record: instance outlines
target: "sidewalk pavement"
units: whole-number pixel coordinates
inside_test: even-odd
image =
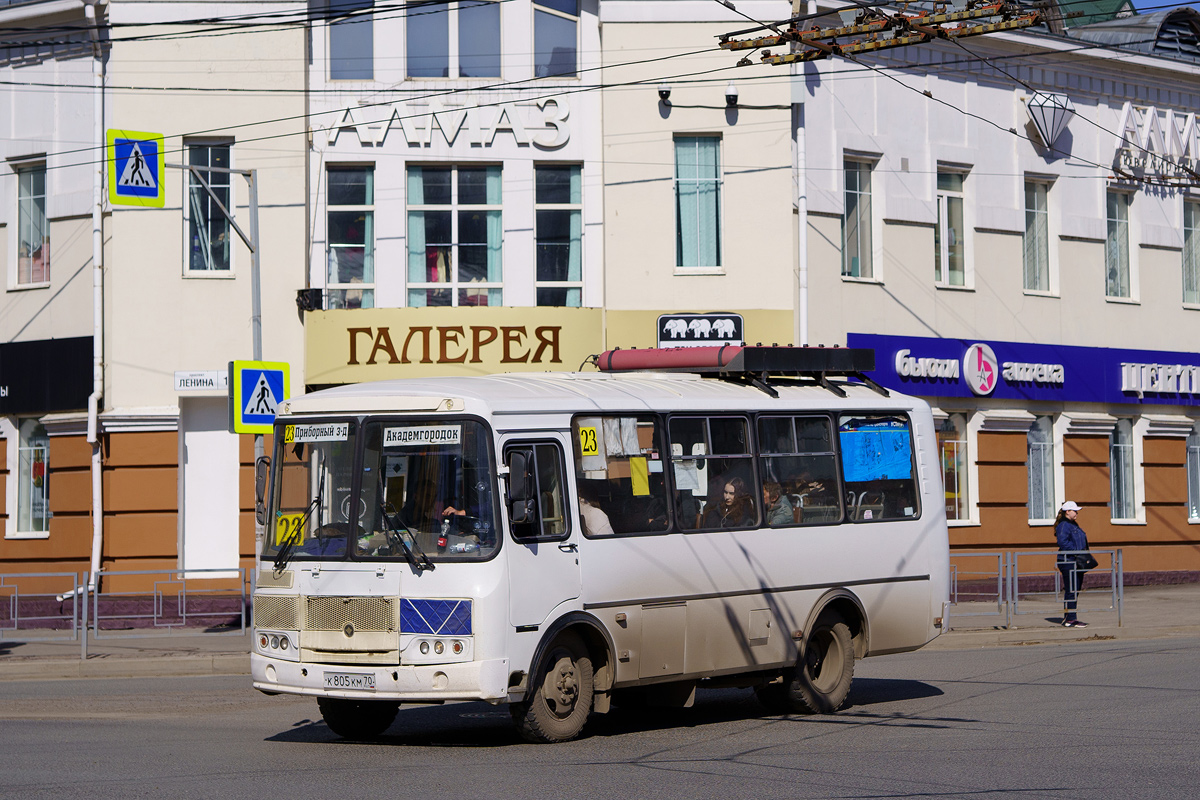
[[[67,638],[24,642],[15,639],[6,631],[0,641],[0,681],[215,675],[249,675],[250,630],[245,633],[139,632],[137,636],[121,637],[113,631],[97,640],[89,635],[86,660],[81,658],[81,641]],[[1110,594],[1090,589],[1081,594],[1079,616],[1090,624],[1086,629],[1064,628],[1059,624],[1062,610],[1049,601],[1021,601],[1022,614],[1012,617],[1012,627],[1004,629],[1004,616],[962,616],[963,609],[950,609],[950,629],[925,647],[929,650],[957,650],[1000,646],[1133,639],[1150,639],[1200,635],[1200,583],[1127,587],[1120,627],[1115,610],[1106,610]],[[1046,613],[1023,613],[1038,610]]]

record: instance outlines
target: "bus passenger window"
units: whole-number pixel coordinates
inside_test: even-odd
[[[908,419],[900,415],[840,415],[838,428],[848,517],[854,521],[866,522],[890,519],[912,518],[918,516],[912,437]]]
[[[766,523],[771,526],[783,526],[797,524],[833,524],[842,520],[841,498],[834,451],[831,420],[825,416],[799,417],[786,416],[774,417],[763,416],[758,419],[760,471],[763,477],[764,498],[771,498],[775,485],[779,487],[779,500],[767,500],[772,504],[765,509]],[[790,520],[786,513],[785,502],[792,512]]]
[[[675,480],[675,502],[676,516],[682,529],[716,530],[726,528],[748,528],[758,524],[760,499],[750,453],[747,422],[744,417],[673,417],[669,424],[672,460],[672,473]]]
[[[577,417],[574,422],[576,481],[580,497],[579,514],[587,536],[664,532],[669,528],[660,427],[657,417],[648,416],[629,416]]]

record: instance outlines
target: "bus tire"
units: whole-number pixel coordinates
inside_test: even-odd
[[[789,703],[798,711],[816,714],[832,713],[842,707],[849,693],[854,671],[854,650],[850,629],[840,615],[829,613],[820,617],[807,638],[802,658],[795,667],[786,688]]]
[[[367,740],[377,738],[393,723],[398,710],[399,703],[379,701],[359,701],[327,697],[319,697],[317,701],[320,712],[327,726],[336,734],[346,739],[355,740]]]
[[[592,663],[585,646],[577,634],[567,631],[558,635],[543,657],[525,701],[510,705],[512,716],[522,738],[533,743],[554,743],[568,741],[580,735],[590,713],[594,694]]]

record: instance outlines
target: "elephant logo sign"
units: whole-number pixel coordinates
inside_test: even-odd
[[[724,344],[741,345],[743,324],[742,315],[714,313],[710,314],[673,314],[659,316],[658,347],[714,346]]]

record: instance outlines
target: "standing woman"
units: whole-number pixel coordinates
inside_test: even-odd
[[[1066,501],[1061,506],[1055,522],[1055,533],[1060,553],[1057,562],[1057,566],[1063,577],[1064,597],[1064,618],[1062,623],[1063,627],[1087,627],[1087,623],[1077,619],[1077,597],[1085,572],[1081,570],[1074,556],[1065,553],[1073,551],[1080,552],[1089,550],[1086,535],[1076,520],[1081,507],[1073,501]]]

